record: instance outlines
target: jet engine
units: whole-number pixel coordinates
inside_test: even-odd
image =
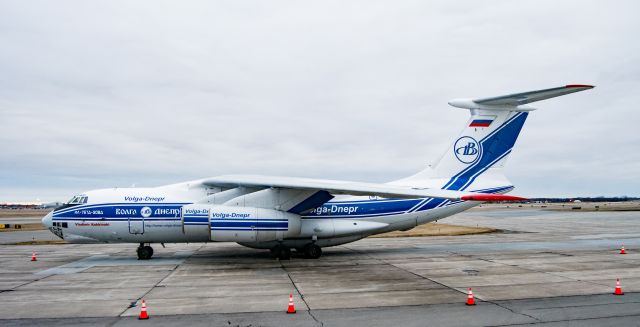
[[[189,239],[198,240],[207,240],[217,242],[264,242],[281,240],[285,238],[299,236],[301,231],[301,219],[299,215],[276,210],[253,207],[244,207],[204,204],[192,204],[182,207],[182,222],[183,232],[189,235]]]

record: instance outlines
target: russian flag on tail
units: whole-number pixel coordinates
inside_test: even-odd
[[[490,125],[493,121],[493,119],[475,119],[470,123],[469,127],[489,127]]]

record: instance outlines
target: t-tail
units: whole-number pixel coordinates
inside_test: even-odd
[[[480,99],[456,99],[449,102],[451,106],[470,110],[471,115],[462,132],[453,142],[445,153],[431,166],[419,173],[396,183],[407,184],[418,187],[430,187],[461,191],[466,190],[487,193],[504,193],[513,189],[512,185],[503,173],[503,168],[513,148],[530,111],[536,110],[527,104],[534,102],[594,88],[590,85],[574,85],[559,87]]]

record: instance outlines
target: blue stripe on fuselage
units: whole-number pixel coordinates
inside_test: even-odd
[[[245,227],[252,228],[288,228],[288,220],[268,221],[257,220],[245,221],[231,221],[213,220],[211,223],[211,228],[241,228]]]
[[[317,209],[301,217],[305,219],[332,218],[369,218],[401,214],[432,209],[441,206],[455,204],[460,202],[447,202],[443,199],[428,198],[420,199],[399,199],[359,200],[328,202],[320,207],[319,215],[315,213]],[[125,221],[132,220],[137,221],[141,220],[150,221],[179,221],[183,219],[180,215],[171,215],[167,209],[181,210],[182,205],[157,203],[134,204],[120,203],[92,204],[61,213],[54,213],[53,220],[60,221]],[[184,221],[185,225],[209,225],[209,218],[205,215],[184,215]],[[513,186],[498,187],[473,191],[481,193],[500,193],[511,190]],[[115,215],[116,209],[136,209],[136,215]],[[144,206],[152,209],[151,216],[144,218],[140,215],[140,211]]]
[[[382,199],[380,200],[371,200],[347,202],[328,202],[317,208],[310,211],[305,217],[312,217],[321,218],[339,216],[367,216],[390,213],[391,212],[407,212],[423,199],[408,199],[404,200],[390,199]]]
[[[144,203],[140,204],[120,203],[110,203],[108,204],[93,204],[82,206],[77,206],[70,210],[66,210],[52,213],[53,219],[58,218],[115,218],[138,217],[142,217],[141,210],[146,207],[152,210],[150,214],[147,218],[149,219],[158,218],[172,218],[181,217],[181,208],[188,203],[173,203],[169,204],[161,203]]]
[[[400,199],[358,200],[329,202],[321,206],[319,211],[315,210],[301,217],[307,219],[330,218],[369,218],[423,211],[446,205],[454,204],[459,202],[447,202],[443,199],[427,198],[420,199]],[[170,209],[181,210],[183,204],[144,203],[146,204],[108,203],[106,204],[93,204],[60,213],[54,213],[53,220],[60,221],[126,221],[130,220],[165,221],[182,220],[181,214],[172,215]],[[194,215],[184,215],[184,224],[191,225],[209,224],[209,216]],[[504,186],[473,191],[481,193],[501,193],[511,190],[514,186]],[[116,214],[116,209],[135,209],[136,215]],[[144,218],[140,215],[140,211],[144,206],[152,209],[151,216]]]

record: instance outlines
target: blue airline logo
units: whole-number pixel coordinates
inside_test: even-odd
[[[473,138],[468,136],[463,136],[456,141],[454,145],[454,153],[457,159],[461,162],[465,164],[470,164],[478,160],[480,156],[481,150],[479,143]]]
[[[146,218],[150,217],[152,213],[152,209],[149,207],[143,207],[140,212],[142,217]]]

